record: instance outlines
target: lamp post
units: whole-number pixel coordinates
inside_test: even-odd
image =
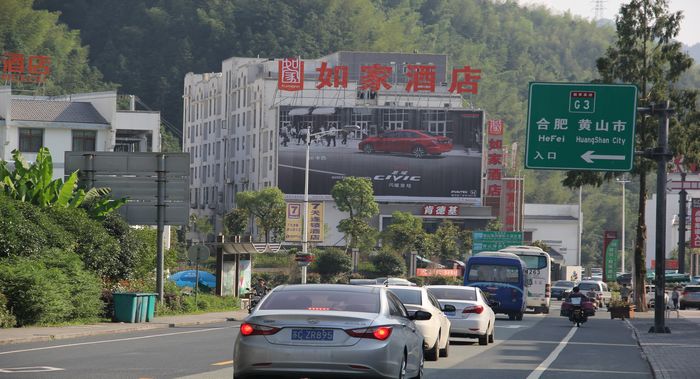
[[[625,184],[629,182],[624,176],[621,178],[616,178],[616,181],[622,185],[622,199],[621,228],[621,271],[624,275],[625,271]]]
[[[318,137],[337,132],[337,130],[325,130],[315,133],[306,133],[305,148],[305,165],[304,190],[302,222],[302,255],[308,255],[308,228],[307,221],[309,197],[309,172],[310,150],[310,145],[312,137]],[[307,265],[303,265],[301,268],[301,283],[306,285],[307,273]],[[360,129],[359,126],[353,125],[346,125],[341,128],[346,132],[355,131]]]

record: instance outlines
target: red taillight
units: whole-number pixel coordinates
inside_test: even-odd
[[[345,331],[349,336],[360,338],[368,338],[380,340],[385,340],[391,336],[392,330],[392,326],[377,326],[379,327],[362,328],[346,330]]]
[[[306,309],[308,310],[317,311],[327,311],[331,310],[331,308],[325,307],[310,307]]]
[[[469,306],[464,308],[462,312],[463,314],[467,314],[472,313],[480,314],[483,312],[484,308],[484,307],[480,305],[475,305],[477,306]]]
[[[240,331],[241,335],[245,336],[256,335],[271,335],[276,333],[281,329],[273,327],[252,324],[248,323],[243,323],[240,327]]]
[[[686,291],[684,291],[680,294],[683,296],[687,296],[688,294],[688,292]]]

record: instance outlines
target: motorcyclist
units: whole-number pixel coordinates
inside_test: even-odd
[[[589,299],[587,296],[580,292],[580,287],[576,286],[572,288],[572,291],[567,299],[567,301],[571,302],[570,298],[577,298],[575,297],[581,298],[581,303],[589,301]]]
[[[266,284],[265,280],[263,278],[259,278],[257,283],[256,284],[252,286],[252,292],[254,296],[264,297],[270,289]]]

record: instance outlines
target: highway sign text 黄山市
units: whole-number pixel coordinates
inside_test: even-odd
[[[633,85],[621,84],[531,83],[530,82],[527,134],[526,156],[525,167],[531,169],[627,171],[632,170],[635,142],[635,127],[637,88]]]

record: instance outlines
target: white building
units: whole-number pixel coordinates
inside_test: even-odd
[[[551,204],[525,204],[524,211],[524,240],[529,242],[540,240],[563,255],[564,259],[564,265],[580,265],[580,238],[581,230],[580,226],[582,223],[579,216],[579,204],[567,204],[563,205]]]
[[[20,151],[27,161],[33,161],[40,147],[47,147],[51,152],[54,165],[54,178],[63,177],[64,157],[65,151],[128,151],[135,152],[160,151],[160,112],[128,111],[117,110],[117,91],[77,94],[53,97],[12,95],[10,86],[0,87],[0,158],[7,161],[12,161],[12,151],[16,149]]]
[[[394,210],[408,211],[431,224],[448,217],[463,226],[474,228],[485,225],[491,217],[489,207],[482,207],[480,181],[482,176],[481,151],[484,114],[481,110],[462,108],[462,97],[447,90],[447,55],[388,53],[339,52],[317,59],[303,59],[303,90],[293,91],[279,90],[281,59],[231,57],[222,62],[221,73],[187,74],[184,80],[183,105],[183,149],[191,154],[191,207],[194,214],[211,219],[216,235],[222,231],[221,217],[235,206],[236,192],[279,186],[289,201],[300,201],[303,196],[304,160],[304,142],[300,143],[300,131],[308,127],[313,133],[334,128],[338,131],[334,140],[317,138],[311,149],[309,199],[325,202],[325,245],[344,245],[343,236],[334,229],[340,219],[348,217],[335,209],[330,194],[331,183],[345,176],[362,176],[372,178],[382,214],[374,219],[374,227],[386,226]],[[383,132],[416,130],[450,138],[454,144],[453,149],[439,156],[422,159],[388,154],[360,154],[359,143],[363,139]],[[361,65],[381,64],[392,69],[388,80],[393,87],[375,92],[359,89]],[[405,75],[411,64],[435,66],[435,89],[430,92],[408,92]],[[347,87],[328,86],[316,89],[322,67],[346,67]],[[451,209],[451,214],[425,213],[426,209]],[[345,125],[355,125],[359,130],[343,135]]]

